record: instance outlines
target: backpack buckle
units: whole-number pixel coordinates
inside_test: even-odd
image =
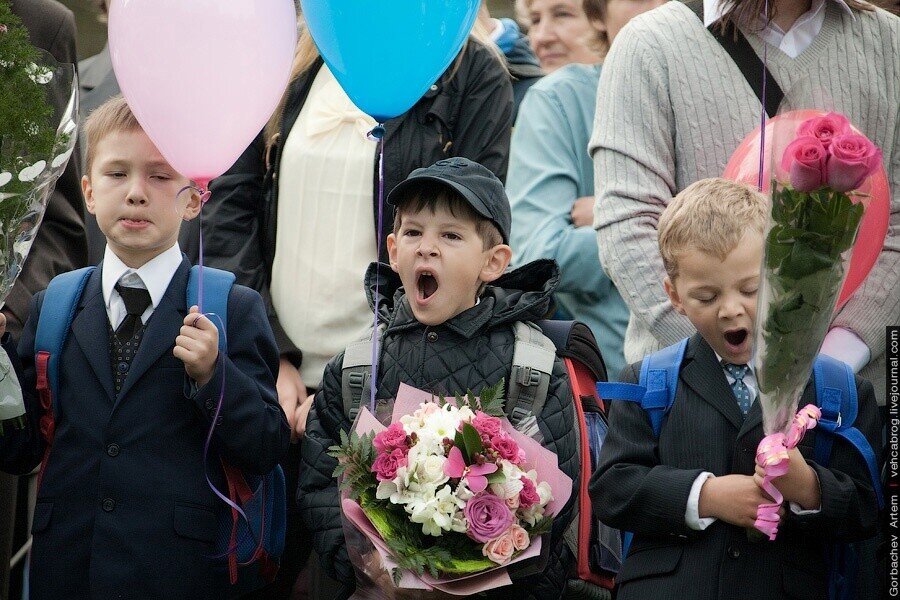
[[[348,381],[351,386],[357,388],[362,388],[364,384],[364,372],[352,372],[348,374]]]
[[[516,379],[516,383],[522,386],[527,387],[537,385],[540,383],[541,377],[541,372],[528,366],[524,366],[517,370]]]
[[[530,411],[520,406],[517,406],[513,408],[510,421],[515,426],[522,422],[524,419],[530,415]]]

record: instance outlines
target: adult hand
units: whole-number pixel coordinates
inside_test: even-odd
[[[192,306],[181,327],[180,334],[175,341],[174,356],[184,362],[187,374],[197,383],[198,387],[203,387],[212,377],[215,370],[218,353],[218,329],[211,321],[200,313],[198,306]]]
[[[575,227],[593,227],[593,211],[595,200],[595,196],[586,196],[577,199],[574,203],[571,212],[571,219]]]
[[[295,422],[292,434],[292,438],[295,433],[297,440],[302,439],[305,434],[306,425],[309,413],[314,401],[314,395],[310,394],[304,401],[298,404],[295,413]]]
[[[769,503],[773,501],[756,483],[754,476],[740,475],[727,475],[707,479],[701,489],[698,508],[700,518],[713,517],[743,528],[752,528],[756,519],[758,506],[763,503]],[[782,506],[780,513],[782,517],[784,510]]]
[[[297,368],[288,360],[282,356],[279,365],[279,371],[276,384],[278,399],[288,421],[291,431],[291,442],[295,444],[305,430],[305,417],[303,421],[303,430],[298,436],[297,427],[298,409],[307,395],[306,387]]]
[[[788,473],[772,480],[773,485],[781,492],[786,501],[794,502],[805,510],[817,510],[821,504],[821,492],[819,482],[815,472],[796,447],[789,451]],[[757,465],[754,478],[758,486],[762,487],[764,472],[763,468]]]

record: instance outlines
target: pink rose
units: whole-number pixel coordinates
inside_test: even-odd
[[[513,523],[513,516],[505,501],[492,494],[481,494],[469,500],[464,509],[464,514],[469,524],[468,535],[476,541],[484,543],[497,537]]]
[[[865,136],[853,133],[835,137],[830,148],[831,155],[827,162],[827,184],[837,192],[846,192],[859,188],[865,180],[881,166],[882,158],[882,152]]]
[[[392,452],[379,454],[371,466],[370,470],[376,474],[376,478],[380,481],[388,481],[392,480],[396,477],[398,468],[407,466],[407,460],[402,450],[395,448]]]
[[[521,480],[523,487],[519,495],[521,507],[526,509],[540,503],[540,496],[533,481],[528,477],[522,477]]]
[[[530,544],[530,539],[526,530],[517,524],[513,524],[509,529],[509,533],[512,537],[515,549],[519,551],[527,549]]]
[[[500,433],[502,430],[501,420],[496,417],[488,415],[480,411],[477,411],[474,418],[471,423],[472,425],[481,436],[483,438],[487,437],[492,438]]]
[[[798,127],[797,134],[800,136],[811,136],[817,138],[826,149],[830,146],[834,138],[842,135],[852,133],[849,121],[846,117],[838,113],[832,112],[820,117],[812,118],[805,121]]]
[[[500,536],[487,542],[483,547],[483,555],[493,562],[499,565],[504,565],[509,562],[516,548],[513,537],[508,530]]]
[[[491,439],[491,445],[501,458],[517,464],[519,461],[520,450],[517,443],[510,437],[506,435],[497,435]]]
[[[401,422],[396,422],[391,424],[388,428],[376,434],[373,440],[373,445],[379,453],[389,453],[395,449],[407,449],[407,435]]]
[[[794,189],[801,192],[809,192],[817,189],[825,184],[826,162],[828,151],[816,137],[810,136],[800,136],[793,140],[787,147],[782,158],[782,169],[790,173],[790,182]]]

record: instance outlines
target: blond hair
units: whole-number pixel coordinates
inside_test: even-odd
[[[393,233],[397,235],[402,225],[402,219],[404,214],[421,212],[426,209],[433,213],[440,209],[447,210],[454,217],[475,222],[476,230],[483,243],[483,249],[488,250],[504,242],[499,230],[493,222],[475,211],[468,202],[460,194],[449,187],[438,183],[426,183],[399,200],[395,210]]]
[[[140,125],[123,96],[115,95],[91,112],[84,124],[83,129],[87,145],[86,164],[86,174],[90,176],[91,169],[98,143],[111,134],[121,132],[129,132],[142,129]]]
[[[314,41],[305,25],[301,25],[298,35],[298,40],[289,80],[292,83],[309,70],[320,56]],[[505,58],[497,46],[491,40],[490,33],[477,19],[471,31],[469,39],[463,47],[454,63],[450,76],[454,75],[459,66],[460,61],[469,44],[474,41],[487,47],[506,71]],[[269,149],[280,135],[286,102],[290,91],[290,83],[264,129],[264,135],[267,158]],[[302,23],[302,14],[300,18]]]
[[[768,213],[768,199],[753,187],[722,178],[710,178],[695,182],[677,195],[663,212],[658,222],[658,240],[660,253],[669,278],[674,281],[678,274],[678,257],[687,250],[698,250],[723,260],[736,248],[746,231],[751,229],[763,233]]]

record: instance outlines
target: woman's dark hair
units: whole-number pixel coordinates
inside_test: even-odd
[[[583,10],[589,21],[593,24],[599,22],[605,22],[606,16],[606,9],[608,0],[583,0]],[[608,52],[610,45],[610,41],[606,31],[598,31],[596,41],[594,48],[604,56]]]
[[[759,15],[764,14],[768,3],[768,19],[772,20],[776,13],[774,0],[723,0],[723,7],[725,11],[722,17],[717,23],[722,32],[735,31],[732,27],[736,27],[739,23],[754,23]],[[863,11],[873,11],[876,7],[867,2],[856,0],[845,0],[848,6],[852,9]]]

